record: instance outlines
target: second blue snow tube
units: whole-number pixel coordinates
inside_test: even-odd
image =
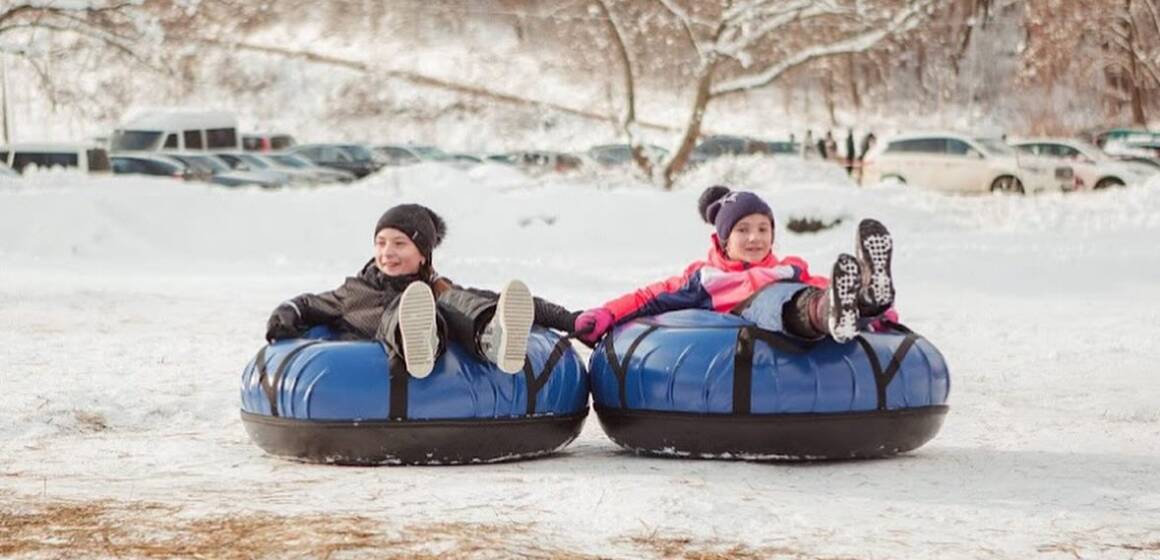
[[[253,441],[271,454],[308,461],[344,464],[454,464],[501,461],[545,455],[561,448],[577,437],[587,413],[588,378],[583,364],[567,340],[548,330],[535,327],[529,339],[528,357],[522,374],[508,375],[450,342],[428,378],[412,378],[399,363],[389,359],[383,343],[367,341],[336,341],[329,329],[315,328],[305,338],[281,341],[263,348],[244,370],[241,381],[242,420]]]
[[[649,454],[714,458],[774,459],[838,459],[878,457],[913,450],[935,437],[945,417],[950,384],[946,362],[931,342],[900,325],[892,325],[888,333],[861,333],[856,340],[842,345],[829,338],[813,343],[760,329],[741,317],[702,310],[687,310],[631,321],[615,329],[595,350],[590,359],[594,407],[607,434],[622,447]]]

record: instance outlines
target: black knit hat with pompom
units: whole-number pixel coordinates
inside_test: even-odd
[[[772,210],[762,199],[752,192],[744,191],[731,191],[728,187],[718,185],[707,188],[698,199],[698,211],[704,221],[714,226],[721,244],[725,244],[735,224],[742,219],[753,214],[760,214],[768,217],[773,225],[774,221]]]
[[[400,231],[407,235],[417,247],[425,258],[430,262],[433,250],[439,245],[446,235],[446,225],[443,219],[431,209],[419,204],[401,204],[387,210],[379,219],[375,227],[374,236],[383,229],[390,228]]]

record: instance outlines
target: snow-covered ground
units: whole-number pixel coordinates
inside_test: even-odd
[[[485,166],[466,172],[428,165],[389,171],[356,185],[287,191],[233,190],[159,180],[47,175],[0,183],[0,556],[541,558],[1154,558],[1160,555],[1160,180],[1118,191],[1032,197],[949,197],[902,187],[856,188],[835,168],[781,160],[707,167],[669,194],[616,176],[529,179],[507,168]],[[373,224],[383,209],[405,200],[429,204],[447,218],[450,233],[434,259],[440,272],[461,283],[494,288],[510,277],[523,278],[535,292],[573,308],[592,306],[633,287],[677,272],[706,251],[709,227],[698,220],[694,203],[700,189],[721,179],[761,191],[778,215],[777,252],[805,256],[819,272],[851,246],[856,219],[874,215],[889,225],[897,238],[896,274],[903,320],[939,345],[952,369],[951,411],[939,437],[913,453],[886,460],[812,464],[774,464],[642,458],[619,451],[591,417],[580,439],[558,455],[540,460],[485,466],[424,468],[350,468],[299,464],[266,456],[249,442],[238,417],[238,380],[243,366],[261,346],[267,312],[289,295],[332,288],[368,258]],[[792,234],[783,227],[792,216],[843,220],[837,228],[815,234]]]

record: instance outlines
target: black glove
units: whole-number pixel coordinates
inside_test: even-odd
[[[308,327],[301,319],[297,311],[292,305],[282,304],[275,309],[270,316],[267,323],[266,340],[272,342],[279,340],[299,337],[307,331]]]

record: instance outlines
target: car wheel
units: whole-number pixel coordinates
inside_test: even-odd
[[[1114,177],[1106,177],[1097,182],[1095,186],[1094,185],[1094,190],[1102,190],[1111,187],[1122,187],[1126,184],[1118,178]]]
[[[1006,175],[1008,176],[1002,176],[994,180],[990,189],[992,193],[1019,194],[1026,194],[1022,183],[1017,177]]]

